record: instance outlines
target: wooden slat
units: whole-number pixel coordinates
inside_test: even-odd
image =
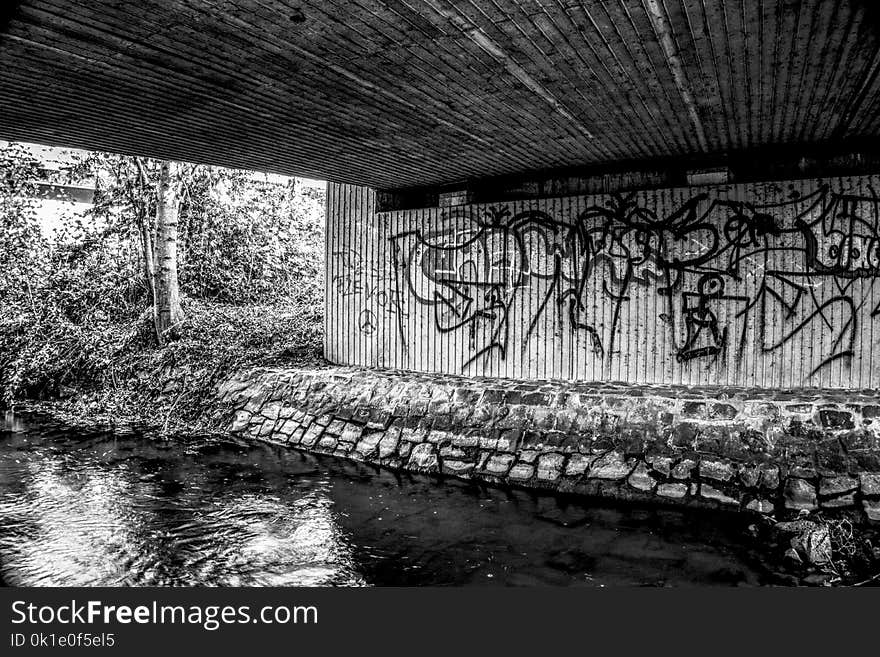
[[[364,0],[291,3],[287,0],[146,0],[132,4],[110,0],[22,0],[0,33],[0,137],[303,175],[380,188],[432,185],[539,170],[696,155],[702,150],[697,117],[710,155],[775,145],[826,144],[830,139],[880,137],[880,44],[876,7],[860,0],[593,0],[580,3],[561,0]],[[660,28],[647,9],[659,7]]]

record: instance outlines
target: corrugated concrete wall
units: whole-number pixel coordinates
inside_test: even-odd
[[[333,184],[328,189],[326,357],[335,363],[492,377],[785,388],[807,387],[880,388],[880,362],[875,345],[880,339],[880,293],[874,288],[880,271],[878,176],[698,188],[694,187],[382,213],[375,212],[374,192],[366,188]]]

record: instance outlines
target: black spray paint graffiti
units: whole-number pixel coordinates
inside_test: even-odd
[[[546,326],[545,315],[554,311],[572,332],[584,334],[588,352],[609,364],[619,352],[615,344],[620,329],[621,311],[639,289],[658,295],[665,310],[658,315],[672,333],[672,346],[677,362],[716,358],[732,348],[739,363],[751,332],[760,351],[771,352],[808,332],[822,334],[822,353],[814,360],[811,376],[834,361],[852,359],[858,314],[880,270],[880,204],[876,197],[833,193],[824,185],[802,197],[793,192],[783,203],[763,206],[696,195],[665,217],[637,203],[635,195],[610,197],[604,204],[591,206],[567,222],[535,208],[515,213],[505,206],[491,208],[480,216],[448,214],[445,224],[457,227],[432,231],[412,230],[391,236],[394,270],[393,292],[399,305],[403,298],[432,311],[434,328],[441,333],[467,330],[470,348],[462,364],[463,369],[485,357],[506,358],[510,348],[512,312],[518,303],[525,316],[521,347]],[[405,343],[404,321],[398,318],[399,334]],[[880,307],[868,309],[870,319],[880,314]],[[608,307],[611,321],[601,320]]]

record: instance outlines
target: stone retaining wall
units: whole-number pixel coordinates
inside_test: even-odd
[[[263,369],[242,373],[226,382],[218,391],[223,425],[230,432],[299,449],[341,456],[401,469],[582,494],[748,510],[761,513],[824,509],[851,510],[874,522],[880,522],[880,396],[877,392],[792,391],[579,384],[443,377],[391,371],[333,368],[307,371]]]

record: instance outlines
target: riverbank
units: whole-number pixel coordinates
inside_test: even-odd
[[[38,326],[20,330],[19,352],[7,354],[6,373],[0,382],[0,405],[46,411],[72,425],[123,425],[147,427],[166,433],[198,433],[211,430],[209,409],[217,387],[232,373],[255,366],[320,367],[328,366],[322,355],[320,306],[306,303],[242,306],[189,300],[186,304],[187,318],[179,339],[158,348],[150,338],[150,319],[82,328],[77,342],[42,344]],[[49,359],[56,360],[51,367],[44,364]],[[7,334],[14,332],[8,327],[3,327]]]
[[[489,576],[515,584],[567,584],[567,579],[583,567],[589,585],[605,581],[586,572],[608,556],[621,560],[620,547],[606,548],[605,541],[612,538],[636,550],[637,559],[618,573],[619,583],[672,586],[694,576],[689,584],[729,585],[741,581],[740,569],[715,568],[714,557],[705,562],[706,550],[688,544],[695,539],[715,545],[711,550],[729,554],[739,551],[761,574],[761,584],[777,586],[880,586],[880,559],[864,560],[864,549],[879,544],[876,532],[849,525],[845,518],[827,516],[821,512],[782,523],[723,510],[680,507],[529,489],[513,485],[488,486],[443,475],[411,473],[322,453],[288,449],[263,441],[230,441],[228,436],[162,432],[154,423],[135,427],[114,416],[114,426],[103,426],[97,416],[67,416],[61,404],[33,402],[26,405],[33,410],[15,414],[32,427],[48,422],[51,453],[55,455],[66,434],[91,437],[74,441],[79,450],[104,434],[111,442],[99,451],[100,460],[124,458],[126,474],[135,473],[133,485],[138,488],[162,480],[162,490],[175,491],[182,485],[202,491],[204,483],[177,479],[180,473],[176,465],[155,481],[156,474],[142,473],[136,462],[155,463],[149,454],[159,449],[167,461],[176,449],[189,460],[217,459],[218,449],[236,445],[235,451],[260,450],[259,465],[238,463],[240,458],[231,454],[223,471],[236,482],[235,468],[244,466],[242,483],[263,480],[295,482],[296,488],[305,489],[316,468],[330,468],[365,490],[350,499],[371,500],[371,510],[360,526],[389,540],[388,529],[403,519],[407,527],[396,532],[409,539],[425,534],[419,516],[429,517],[431,528],[441,523],[447,542],[462,543],[456,557],[445,552],[431,556],[420,547],[420,553],[433,562],[457,559],[474,565],[474,554],[468,551],[475,528],[485,530],[497,503],[514,504],[523,526],[531,513],[542,536],[549,528],[565,532],[546,553],[527,551],[539,570],[497,572]],[[426,583],[420,573],[386,567],[374,574],[398,586]],[[437,517],[446,500],[459,495],[466,490],[468,497],[453,517]],[[402,519],[382,503],[390,496],[404,500],[409,507],[408,517]],[[659,556],[665,574],[655,579],[639,580]],[[414,487],[437,501],[422,509],[409,491]],[[258,504],[252,512],[287,513],[274,501],[267,510]],[[436,572],[440,582],[453,585],[458,574]],[[827,548],[829,559],[818,565],[809,560]],[[627,538],[634,532],[645,535],[638,546]],[[78,525],[77,511],[69,513],[68,521]],[[35,448],[33,440],[27,437],[28,455]],[[691,537],[684,540],[680,532],[686,526]],[[33,456],[15,456],[16,464]],[[503,520],[499,526],[510,530],[509,520]],[[372,560],[376,550],[369,549],[365,557]],[[473,516],[473,527],[461,519]],[[519,533],[520,541],[534,532]],[[77,423],[69,428],[65,417]],[[147,451],[136,445],[143,440]],[[486,562],[499,565],[496,557]]]
[[[383,409],[372,379],[363,372],[339,381],[339,371],[321,358],[320,325],[301,308],[237,307],[214,304],[188,305],[189,319],[181,340],[160,348],[125,340],[108,349],[108,366],[83,381],[70,380],[42,388],[36,399],[18,399],[15,406],[49,414],[68,425],[81,427],[122,426],[146,430],[152,435],[192,435],[233,432],[300,450],[365,461],[392,472],[410,469],[444,480],[472,480],[509,490],[537,487],[553,494],[584,499],[599,496],[661,508],[685,503],[728,514],[736,492],[730,487],[750,472],[725,456],[709,466],[704,447],[681,444],[667,453],[654,449],[650,461],[632,452],[633,431],[609,418],[644,413],[650,402],[692,416],[714,408],[711,403],[693,401],[693,391],[671,391],[663,403],[640,391],[574,391],[579,408],[573,411],[572,400],[565,404],[567,415],[589,417],[589,426],[572,421],[564,432],[554,412],[556,398],[541,390],[518,390],[522,383],[479,381],[462,393],[439,379],[416,382],[435,393],[448,392],[448,400],[424,400],[423,415],[401,418],[397,403]],[[736,506],[751,515],[750,540],[762,547],[789,583],[829,584],[870,582],[880,570],[880,535],[846,508],[834,508],[826,503],[851,494],[843,489],[830,496],[822,489],[822,507],[787,508],[782,477],[771,491],[762,468],[757,467],[756,493]],[[310,373],[311,378],[337,379],[329,386],[307,386],[301,391],[289,380],[283,386],[285,393],[262,389],[251,377],[263,372]],[[311,409],[315,427],[302,426],[295,441],[293,424],[285,435],[281,426],[284,406],[304,406],[303,417],[315,403],[341,410],[341,417],[318,421],[325,412]],[[465,431],[452,423],[453,417],[479,419],[486,391],[495,396],[492,414]],[[347,399],[363,402],[365,416],[354,403],[348,410],[328,396],[333,388]],[[571,448],[577,435],[595,437],[587,452]],[[404,389],[397,390],[408,403],[418,404],[420,395]],[[424,437],[423,445],[402,438],[405,431]],[[258,402],[245,419],[235,412]],[[266,418],[265,403],[278,410],[277,416]],[[539,427],[526,426],[537,414],[544,418]],[[688,416],[684,425],[692,427],[704,420]],[[747,509],[751,500],[762,500],[761,508]],[[357,432],[348,452],[340,448]],[[801,470],[796,478],[808,480],[810,473]],[[726,399],[728,409],[743,403]],[[263,418],[255,430],[251,417]],[[821,418],[834,418],[825,407]],[[817,474],[814,488],[823,486]],[[408,446],[405,459],[399,451]]]
[[[255,368],[231,377],[218,391],[217,416],[229,433],[309,452],[327,454],[390,468],[488,484],[639,503],[741,513],[754,518],[756,535],[775,546],[801,575],[835,582],[864,581],[880,571],[877,530],[880,498],[875,394],[809,390],[781,392],[758,390],[523,381],[417,374],[400,371],[338,367],[315,369]]]

